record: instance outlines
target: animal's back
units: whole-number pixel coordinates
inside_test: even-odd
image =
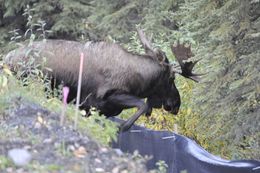
[[[102,83],[102,88],[110,87],[111,88],[124,90],[133,93],[137,95],[149,85],[147,81],[153,82],[153,79],[157,80],[162,70],[159,64],[155,61],[149,57],[141,55],[129,53],[120,46],[116,44],[103,42],[99,42],[97,43],[87,43],[84,49],[86,54],[85,57],[86,63],[88,63],[87,67],[90,69],[89,73],[95,71],[95,74],[101,74],[100,78],[101,77],[105,77]],[[94,69],[90,68],[94,66]],[[89,63],[87,62],[89,58]],[[101,95],[104,93],[100,93]],[[88,69],[85,70],[88,71]]]
[[[80,53],[84,52],[83,83],[84,92],[88,93],[89,92],[95,93],[98,97],[102,97],[110,90],[121,90],[127,92],[132,92],[138,95],[149,85],[144,82],[147,81],[152,81],[149,79],[157,79],[157,75],[159,75],[161,69],[158,63],[148,57],[129,53],[122,48],[117,44],[102,42],[93,43],[89,41],[85,44],[73,41],[57,40],[48,40],[45,42],[35,42],[32,47],[22,47],[16,50],[15,55],[17,55],[10,58],[15,57],[19,59],[23,58],[28,50],[28,49],[32,49],[37,52],[43,57],[46,57],[46,66],[53,70],[52,75],[73,86],[77,85],[80,57]]]

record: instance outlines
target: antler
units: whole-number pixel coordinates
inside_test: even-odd
[[[164,61],[165,60],[165,56],[163,52],[157,49],[154,49],[152,45],[150,40],[147,39],[144,33],[141,29],[137,29],[138,35],[141,42],[145,50],[146,54],[150,55],[152,58],[160,62],[160,63]]]
[[[198,76],[204,75],[202,74],[194,74],[192,71],[197,62],[201,61],[199,60],[193,61],[192,62],[190,58],[194,55],[193,54],[191,50],[191,46],[185,47],[184,44],[180,44],[179,41],[178,41],[176,46],[172,45],[171,49],[181,68],[181,72],[173,67],[171,70],[172,70],[172,72],[178,73],[185,77],[193,80],[197,82],[199,82],[200,78]]]
[[[138,29],[137,28],[137,32],[141,42],[144,48],[146,53],[150,52],[154,52],[154,50],[151,44],[150,40],[148,40],[145,36],[144,32],[142,30]]]

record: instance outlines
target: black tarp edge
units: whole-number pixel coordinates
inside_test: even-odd
[[[184,136],[167,131],[156,131],[148,129],[138,126],[134,125],[129,131],[119,133],[117,142],[113,142],[113,147],[121,149],[124,152],[132,153],[136,150],[143,156],[147,155],[149,156],[153,156],[153,158],[147,162],[147,169],[156,169],[155,163],[163,159],[168,166],[168,173],[179,173],[184,170],[188,173],[260,173],[260,161],[254,160],[229,160],[223,159],[208,152],[200,146],[194,141]],[[116,118],[111,118],[111,120],[120,123],[124,121]]]

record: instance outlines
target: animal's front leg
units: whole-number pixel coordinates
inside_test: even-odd
[[[112,95],[107,98],[107,101],[116,105],[117,105],[122,108],[130,108],[137,107],[138,109],[138,110],[134,115],[121,125],[120,130],[123,131],[127,131],[141,115],[146,113],[147,112],[149,108],[147,104],[141,99],[135,96],[124,94],[114,94],[116,95]]]
[[[150,117],[153,109],[151,108],[153,107],[148,104],[148,109],[145,115],[146,115],[147,118]]]
[[[150,117],[152,112],[153,108],[161,108],[162,106],[162,98],[160,98],[157,96],[150,96],[152,97],[148,97],[146,102],[149,107],[149,108],[146,114],[147,117]]]

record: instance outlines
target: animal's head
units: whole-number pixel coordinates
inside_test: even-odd
[[[163,107],[166,111],[168,111],[173,114],[177,114],[179,110],[181,103],[179,92],[174,83],[172,80],[169,80],[169,83],[168,83],[163,86],[161,86],[161,88],[158,92],[151,96],[147,98],[147,102],[149,105],[150,106],[154,108],[159,108]]]
[[[138,30],[139,37],[147,55],[149,56],[160,64],[165,71],[161,77],[160,83],[158,83],[160,90],[155,92],[152,96],[148,97],[147,102],[151,107],[156,108],[160,108],[163,106],[164,109],[174,114],[177,114],[179,110],[181,104],[181,100],[179,92],[174,83],[175,78],[175,74],[177,73],[185,77],[193,80],[198,82],[199,78],[197,77],[201,74],[194,74],[192,71],[193,68],[198,61],[193,62],[189,59],[193,56],[190,45],[187,47],[179,42],[171,47],[172,52],[180,65],[176,65],[170,64],[168,59],[163,51],[158,49],[154,49],[149,41],[141,30]]]

